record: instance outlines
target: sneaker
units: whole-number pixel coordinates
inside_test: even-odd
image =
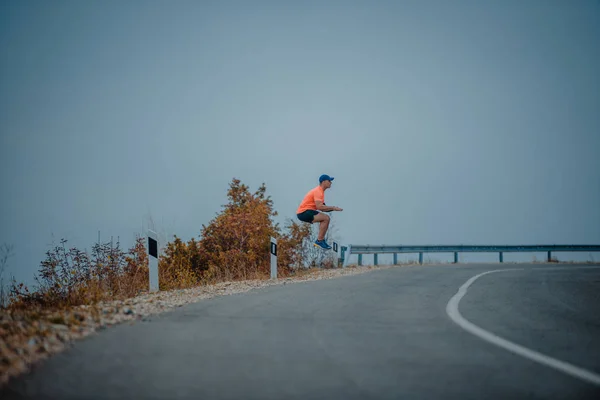
[[[331,249],[331,246],[327,244],[325,240],[318,240],[313,244],[316,246],[318,246],[324,249]]]

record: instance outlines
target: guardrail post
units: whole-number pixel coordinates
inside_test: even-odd
[[[422,264],[423,262],[423,252],[419,252],[419,264]]]
[[[455,264],[458,263],[458,252],[454,252],[454,262]]]
[[[502,263],[503,263],[503,252],[499,252],[499,262]]]
[[[393,256],[393,264],[396,265],[397,265],[397,253],[394,253]]]
[[[375,266],[378,265],[378,254],[376,253],[374,253],[374,264]]]
[[[358,254],[358,265],[361,266],[362,266],[362,254]]]

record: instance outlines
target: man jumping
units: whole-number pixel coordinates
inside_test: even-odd
[[[319,222],[320,225],[318,237],[314,245],[319,246],[324,249],[331,249],[331,246],[326,243],[325,236],[329,225],[330,219],[329,215],[321,213],[321,211],[325,212],[334,211],[343,211],[342,208],[325,205],[324,198],[324,191],[331,187],[334,178],[324,174],[319,177],[319,185],[308,192],[303,199],[297,211],[297,216],[299,220],[309,223]]]

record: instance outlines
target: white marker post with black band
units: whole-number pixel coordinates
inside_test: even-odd
[[[270,248],[271,260],[271,279],[277,279],[277,241],[275,238],[271,238]]]
[[[158,258],[158,245],[157,234],[151,230],[148,230],[148,241],[149,275],[149,288],[150,292],[154,292],[159,290]]]
[[[341,261],[340,258],[337,257],[338,250],[338,246],[337,242],[334,241],[333,244],[333,250],[336,254],[336,263],[337,263],[336,267],[339,267],[341,265]]]

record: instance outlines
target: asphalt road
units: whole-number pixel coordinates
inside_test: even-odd
[[[14,381],[0,392],[0,398],[107,399],[489,399],[600,399],[600,385],[507,350],[468,331],[453,320],[447,310],[449,301],[469,279],[485,271],[518,268],[482,276],[473,281],[458,304],[461,316],[481,329],[552,359],[567,363],[600,378],[600,266],[555,265],[490,264],[401,267],[334,279],[273,287],[236,295],[213,298],[131,325],[120,325],[76,343],[74,347],[48,360],[30,374]]]

